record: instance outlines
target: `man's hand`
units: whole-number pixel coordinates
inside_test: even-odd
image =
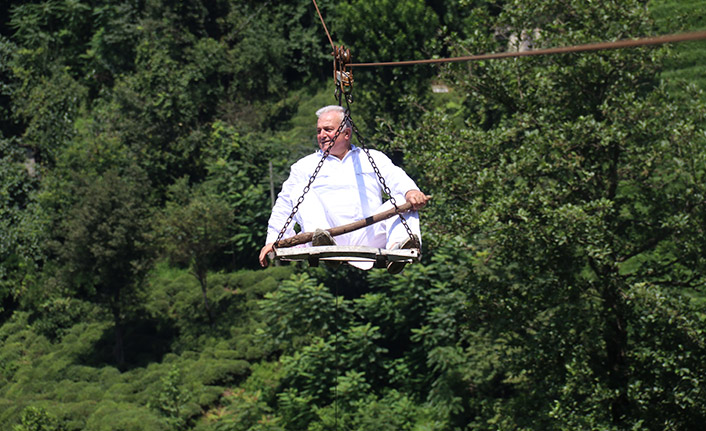
[[[273,247],[274,243],[268,243],[262,248],[259,256],[259,260],[260,264],[263,268],[268,266],[267,255],[269,252],[273,251]]]
[[[409,190],[405,195],[406,201],[412,204],[413,210],[418,210],[424,207],[428,201],[432,197],[426,195],[422,192],[418,190]]]

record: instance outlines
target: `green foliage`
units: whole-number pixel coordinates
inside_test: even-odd
[[[10,304],[20,296],[36,278],[39,263],[44,255],[41,243],[44,237],[41,211],[37,203],[36,191],[39,181],[32,159],[27,159],[25,151],[14,140],[4,139],[0,136],[0,298]]]
[[[191,344],[199,350],[186,350],[187,340],[174,342],[174,349],[179,354],[169,353],[159,361],[120,372],[115,368],[94,362],[92,358],[111,322],[104,317],[102,323],[78,324],[69,329],[53,344],[43,336],[36,333],[26,314],[16,313],[11,320],[0,328],[0,341],[3,345],[0,357],[0,403],[3,407],[0,419],[5,423],[19,423],[22,410],[41,400],[51,400],[51,409],[46,410],[67,429],[101,429],[114,421],[118,429],[191,429],[201,416],[201,412],[217,404],[228,405],[228,388],[240,384],[250,373],[250,365],[242,357],[249,356],[259,360],[269,353],[255,350],[262,338],[255,337],[258,309],[255,302],[276,287],[277,281],[289,277],[291,270],[286,268],[273,268],[266,271],[214,276],[211,289],[224,291],[224,296],[213,303],[224,310],[222,327],[214,329],[206,325],[200,328],[196,324],[192,330],[212,331]],[[253,369],[249,390],[255,391],[268,386],[268,396],[272,396],[275,384],[271,379],[272,367],[259,366]],[[196,303],[200,300],[199,286],[182,270],[173,270],[170,277],[179,272],[191,282]],[[252,335],[251,341],[244,337],[232,345],[230,332]],[[154,311],[159,295],[146,297],[151,305],[144,308]],[[120,410],[135,418],[116,418]],[[151,282],[156,289],[162,289],[158,279]],[[178,336],[188,338],[191,334],[184,330]],[[183,316],[181,324],[186,325],[188,316]]]
[[[478,63],[470,76],[464,68],[449,68],[448,75],[468,97],[465,103],[466,127],[452,135],[453,119],[442,111],[428,114],[422,126],[400,138],[400,145],[411,149],[409,159],[439,200],[426,213],[430,227],[447,238],[454,233],[462,236],[468,257],[461,270],[466,280],[460,286],[471,310],[482,310],[461,335],[462,345],[427,348],[432,369],[450,372],[449,379],[436,379],[430,398],[447,406],[451,420],[504,428],[576,429],[661,427],[672,416],[668,413],[647,417],[638,410],[639,389],[650,386],[635,376],[631,355],[639,350],[662,351],[662,342],[639,339],[631,328],[640,328],[625,299],[635,284],[664,287],[673,296],[685,285],[701,289],[704,281],[701,254],[702,236],[703,157],[702,142],[703,106],[697,97],[684,114],[654,83],[660,53],[635,50]],[[602,4],[600,15],[590,4],[544,1],[521,5],[511,2],[490,26],[508,30],[502,34],[482,32],[468,40],[469,50],[501,50],[513,34],[533,29],[533,46],[556,46],[651,32],[638,2]],[[477,354],[499,359],[493,368],[475,360]],[[465,392],[455,388],[456,374],[474,390]],[[453,307],[446,306],[429,317],[446,319]],[[437,336],[426,329],[418,334],[436,340]],[[699,327],[700,321],[691,313],[688,322]],[[684,357],[677,362],[686,367],[689,361]],[[480,365],[475,371],[467,363]],[[669,411],[667,406],[652,411]]]
[[[645,283],[634,285],[628,293],[633,315],[631,337],[634,341],[635,347],[631,353],[630,360],[633,364],[634,375],[630,390],[634,395],[639,415],[646,424],[663,422],[665,427],[676,429],[688,429],[699,426],[706,413],[703,409],[705,392],[701,378],[704,372],[703,363],[698,358],[702,356],[705,346],[703,340],[703,308],[695,305],[686,298],[673,295],[666,289]]]
[[[427,2],[419,0],[396,1],[390,0],[361,1],[354,0],[340,3],[334,10],[334,24],[336,31],[333,36],[340,40],[351,49],[351,55],[354,62],[369,62],[426,59],[435,56],[439,51],[439,18]],[[365,121],[371,122],[376,118],[414,124],[415,120],[409,109],[400,109],[400,105],[405,105],[410,101],[406,97],[411,96],[423,102],[430,93],[429,88],[430,80],[435,72],[433,67],[407,66],[354,70],[356,107],[354,112],[358,112],[361,126]]]
[[[124,431],[137,431],[148,430],[165,431],[178,428],[172,428],[169,423],[165,423],[154,413],[146,408],[123,402],[107,401],[103,401],[97,405],[95,411],[87,420],[85,430],[89,431],[111,431],[115,430]]]
[[[210,325],[203,313],[201,289],[194,277],[185,271],[160,264],[147,281],[148,286],[145,298],[145,311],[154,319],[165,319],[165,324],[178,333],[178,338],[174,340],[171,349],[176,352],[200,349],[223,336],[230,336],[230,347],[238,352],[240,358],[257,360],[267,355],[272,347],[269,343],[263,343],[261,335],[256,332],[265,325],[259,315],[259,301],[268,293],[276,289],[280,282],[290,277],[292,273],[292,267],[273,267],[263,272],[243,271],[226,274],[209,274],[208,300],[212,305],[215,317],[215,325]]]
[[[66,221],[66,242],[63,248],[63,256],[69,264],[68,272],[81,282],[81,287],[89,294],[103,295],[109,303],[113,298],[114,291],[131,284],[145,271],[145,260],[148,256],[145,235],[148,196],[138,170],[121,175],[115,171],[108,171],[105,176],[83,186],[79,193],[81,197],[77,206],[73,208]]]
[[[329,45],[310,1],[161,0],[105,2],[46,0],[0,5],[0,297],[3,309],[0,331],[0,421],[7,429],[242,430],[398,429],[403,430],[520,429],[697,429],[704,421],[704,209],[706,167],[704,94],[672,81],[677,67],[695,84],[700,73],[698,44],[480,62],[433,67],[355,69],[354,118],[405,155],[408,170],[434,199],[423,215],[424,260],[396,278],[382,271],[308,269],[292,265],[253,271],[275,187],[281,184],[292,161],[313,150],[314,109],[331,102]],[[580,1],[376,1],[319,2],[334,39],[349,45],[354,61],[397,60],[512,50],[521,42],[544,48],[701,28],[700,2]],[[452,93],[430,99],[430,81],[446,82]],[[110,355],[122,338],[127,355],[119,370]],[[153,248],[160,245],[173,258],[152,262]],[[205,300],[213,313],[210,322],[202,308]]]
[[[269,154],[276,152],[267,145],[258,145],[252,141],[262,138],[258,136],[251,136],[247,139],[240,136],[236,129],[222,122],[218,121],[213,124],[207,141],[208,145],[207,182],[211,196],[233,211],[232,221],[228,227],[227,247],[232,255],[232,259],[239,263],[240,267],[251,267],[257,264],[257,255],[260,245],[264,240],[264,236],[259,227],[266,224],[271,207],[267,195],[265,181],[268,171]]]
[[[62,429],[59,425],[57,419],[46,412],[43,408],[28,407],[22,412],[21,419],[21,424],[17,425],[12,429],[15,431],[58,431]]]
[[[91,8],[87,5],[80,2],[69,2],[58,0],[51,0],[40,3],[28,3],[15,5],[11,11],[10,26],[14,28],[14,37],[27,48],[41,48],[45,50],[45,55],[50,57],[46,60],[52,60],[59,56],[65,56],[63,60],[75,61],[80,59],[87,36],[86,27],[90,26],[91,14]]]
[[[316,284],[316,281],[304,273],[280,284],[276,291],[267,294],[262,304],[262,311],[263,319],[266,323],[266,335],[278,346],[282,346],[288,351],[293,351],[304,344],[308,344],[312,338],[326,336],[336,331],[337,327],[337,300],[323,284]]]
[[[229,97],[235,101],[255,102],[264,98],[277,98],[286,92],[287,87],[297,82],[301,77],[308,77],[312,72],[322,67],[324,62],[329,59],[328,47],[322,45],[319,24],[311,3],[303,0],[293,0],[266,5],[257,2],[241,2],[233,7],[227,18],[230,29],[226,36],[233,45],[229,56],[232,60],[232,71],[234,80],[229,92]],[[256,109],[273,109],[273,107],[264,107],[257,102],[254,106],[255,112],[236,112],[238,116],[263,116]],[[274,110],[283,108],[274,103]],[[313,72],[314,76],[321,76],[321,72]]]
[[[17,83],[11,67],[12,57],[17,47],[11,40],[0,34],[0,133],[4,136],[12,136],[16,126],[12,117],[12,112],[10,108],[13,94]]]
[[[214,321],[213,316],[207,297],[208,289],[207,273],[209,268],[213,266],[211,261],[216,253],[222,252],[225,234],[227,227],[231,222],[233,217],[229,208],[212,194],[201,190],[191,190],[187,184],[188,178],[182,178],[173,185],[168,191],[169,200],[166,204],[163,214],[157,219],[158,227],[164,240],[166,253],[174,262],[188,265],[194,275],[200,283],[203,295],[205,310],[210,322]]]
[[[297,388],[298,393],[306,399],[317,405],[328,404],[334,399],[335,393],[333,389],[338,376],[339,364],[345,364],[346,369],[356,371],[367,376],[365,380],[369,380],[376,384],[387,374],[384,368],[383,357],[386,349],[376,344],[381,338],[377,327],[366,324],[347,328],[339,335],[332,335],[325,339],[321,338],[316,338],[309,344],[291,356],[285,356],[281,359],[284,369],[283,381],[285,385]],[[360,383],[365,387],[370,387],[366,384]]]
[[[405,416],[390,412],[389,428],[412,429],[417,425],[427,429],[442,429],[442,415],[431,415],[432,410],[417,404],[418,391],[427,392],[423,388],[430,383],[425,353],[418,344],[410,342],[411,330],[426,313],[428,301],[439,292],[427,284],[434,279],[435,270],[419,267],[409,270],[408,277],[395,282],[383,272],[371,273],[377,278],[375,290],[355,299],[334,298],[324,286],[306,276],[283,283],[276,293],[267,297],[264,303],[265,316],[280,316],[267,325],[267,334],[277,342],[287,333],[291,342],[280,344],[287,352],[295,349],[294,353],[281,357],[281,389],[277,395],[277,412],[288,429],[317,429],[333,427],[337,422],[348,427],[375,427],[373,418],[383,411],[405,410]],[[388,393],[386,389],[390,384],[416,394],[408,396],[401,392]],[[297,315],[299,320],[285,321],[282,316]]]
[[[175,367],[170,370],[166,376],[161,379],[162,387],[155,403],[158,409],[163,415],[167,417],[167,421],[170,429],[178,430],[185,429],[186,423],[182,416],[183,405],[189,400],[189,395],[184,388],[180,388],[179,384],[182,379],[179,370]]]
[[[440,422],[430,418],[434,415],[431,408],[420,406],[404,395],[392,390],[383,397],[379,398],[374,396],[362,397],[356,401],[348,408],[340,412],[333,405],[317,411],[319,421],[311,425],[308,429],[315,431],[334,429],[338,426],[362,431],[385,430],[431,431],[445,429]],[[347,379],[341,378],[343,386],[348,383]]]
[[[279,366],[274,363],[265,361],[252,365],[250,377],[236,388],[226,390],[216,405],[207,411],[200,422],[196,424],[194,430],[279,430],[283,429],[280,425],[280,418],[274,414],[271,405],[279,380]]]
[[[73,126],[85,96],[85,88],[73,79],[66,70],[60,67],[55,67],[45,75],[35,76],[31,65],[22,65],[15,70],[15,74],[19,76],[23,83],[17,90],[13,98],[14,104],[14,114],[27,125],[22,137],[22,143],[33,150],[43,162],[49,164],[53,163],[61,150],[74,135]],[[19,56],[34,54],[20,51]]]
[[[110,2],[93,8],[92,13],[94,30],[80,58],[86,62],[86,70],[91,72],[84,75],[95,94],[99,93],[102,88],[111,86],[115,78],[134,70],[134,59],[136,46],[141,30],[138,24],[138,5],[131,2]]]
[[[200,92],[207,90],[200,83],[207,79],[201,65],[186,63],[180,58],[175,58],[169,53],[176,42],[158,32],[153,37],[138,44],[135,62],[137,71],[116,82],[109,111],[108,124],[120,137],[121,142],[139,157],[140,162],[154,183],[164,186],[170,184],[173,180],[191,172],[198,174],[201,167],[198,163],[200,150],[198,142],[202,137],[199,130],[199,116],[209,115],[204,111],[213,107],[202,102],[207,95]],[[185,165],[183,160],[191,160]]]
[[[661,76],[666,82],[671,94],[678,97],[683,90],[682,86],[694,86],[702,91],[706,89],[706,82],[701,71],[701,63],[699,59],[703,57],[705,48],[701,42],[691,42],[671,46],[671,55],[666,59]],[[706,17],[702,14],[694,11],[702,10],[706,4],[703,0],[674,1],[670,0],[654,0],[648,3],[650,14],[654,19],[657,27],[662,34],[677,33],[704,30],[706,26]]]
[[[149,224],[149,188],[144,187],[145,180],[138,169],[121,174],[115,170],[110,170],[103,176],[79,190],[80,201],[69,213],[65,223],[66,239],[61,249],[61,254],[66,264],[67,283],[72,283],[81,289],[80,294],[107,307],[113,317],[116,327],[115,359],[121,366],[124,360],[123,353],[122,324],[125,314],[134,309],[133,304],[145,273],[149,268],[152,252],[147,236]]]
[[[244,390],[239,389],[233,392],[227,392],[221,401],[223,405],[217,409],[208,412],[205,418],[204,425],[196,427],[197,430],[231,431],[279,431],[285,429],[278,425],[279,419],[272,415],[272,408],[267,405],[262,399],[260,391],[249,393]]]
[[[75,325],[81,322],[86,322],[99,320],[102,313],[99,305],[83,300],[66,296],[56,292],[47,292],[45,297],[38,299],[35,312],[31,317],[31,325],[34,331],[45,336],[51,340],[61,339]]]

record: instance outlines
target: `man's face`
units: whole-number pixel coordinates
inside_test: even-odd
[[[317,141],[320,149],[324,152],[331,143],[336,134],[341,122],[341,118],[340,113],[333,111],[323,113],[318,119],[317,124]],[[337,157],[341,158],[347,153],[350,148],[350,141],[351,129],[345,129],[340,133],[336,142],[331,149],[330,154]]]

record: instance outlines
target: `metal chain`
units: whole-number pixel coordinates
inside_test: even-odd
[[[350,119],[352,129],[357,139],[361,145],[361,149],[366,153],[368,160],[377,176],[378,180],[384,191],[389,196],[389,200],[393,205],[399,217],[402,224],[413,242],[418,249],[420,246],[419,241],[414,235],[405,218],[400,211],[395,198],[392,193],[369,151],[369,149],[365,147],[365,142],[352,119],[349,115],[349,121]]]
[[[274,244],[274,248],[277,248],[279,242],[283,237],[289,225],[293,220],[299,209],[300,204],[304,201],[304,198],[322,167],[332,148],[341,133],[344,129],[347,122],[346,120],[350,121],[349,111],[346,109],[344,117],[331,142],[327,147],[323,154],[307,184],[303,189],[301,196],[298,199],[280,232]]]

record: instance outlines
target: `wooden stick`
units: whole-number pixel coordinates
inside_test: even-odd
[[[332,236],[336,236],[354,231],[368,226],[390,218],[398,214],[394,207],[391,209],[345,225],[326,229]],[[314,232],[304,232],[283,240],[275,244],[275,248],[284,248],[306,243],[312,241]],[[398,206],[400,214],[412,210],[412,203],[406,202],[402,205]]]

